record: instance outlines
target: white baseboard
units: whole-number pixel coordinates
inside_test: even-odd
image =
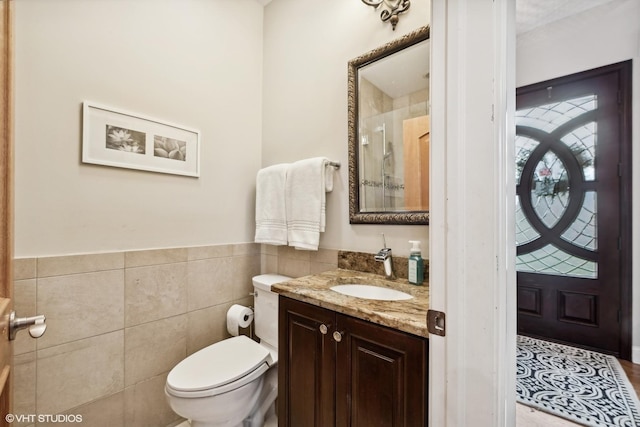
[[[631,358],[633,363],[638,364],[640,364],[640,346],[632,346],[632,353]]]

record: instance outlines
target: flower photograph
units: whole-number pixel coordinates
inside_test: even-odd
[[[154,155],[157,157],[162,157],[175,160],[185,161],[186,159],[187,142],[171,138],[155,135],[154,138]]]
[[[109,149],[141,154],[145,154],[145,133],[106,124],[106,148]]]
[[[200,177],[200,131],[139,114],[116,109],[83,101],[82,158],[83,163],[194,177]]]

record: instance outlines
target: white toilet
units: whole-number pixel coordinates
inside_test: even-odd
[[[212,427],[217,426],[240,427],[257,427],[277,425],[274,402],[277,396],[278,295],[270,291],[273,284],[292,279],[286,276],[271,274],[266,274],[253,277],[254,293],[254,311],[255,333],[260,339],[260,344],[243,335],[226,339],[202,349],[183,360],[172,369],[167,378],[165,392],[170,406],[178,415],[191,420],[191,427]]]

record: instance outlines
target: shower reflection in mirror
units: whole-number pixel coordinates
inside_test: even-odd
[[[424,172],[428,165],[428,149],[429,127],[428,112],[429,87],[428,72],[410,84],[386,84],[395,80],[385,73],[383,81],[378,63],[375,68],[364,67],[360,69],[358,85],[359,94],[358,101],[360,146],[358,163],[360,167],[360,212],[371,212],[424,211],[428,210],[428,187],[427,176]],[[422,195],[424,188],[426,196]]]

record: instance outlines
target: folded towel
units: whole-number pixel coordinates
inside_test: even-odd
[[[259,170],[256,179],[256,221],[255,242],[276,245],[287,245],[287,229],[285,199],[285,187],[286,177],[289,165],[287,164],[278,164]]]
[[[328,180],[326,170],[328,163],[328,158],[318,157],[295,162],[290,165],[285,184],[285,197],[287,232],[289,246],[293,246],[297,249],[317,250],[319,245],[319,233],[324,230],[326,222],[326,194],[327,188],[332,189],[333,185],[332,177]]]
[[[332,192],[333,188],[334,171],[335,171],[334,167],[330,165],[328,160],[325,158],[323,172],[325,177],[324,182],[324,191],[322,195],[321,220],[320,231],[323,232],[325,231],[326,221],[326,192]]]

